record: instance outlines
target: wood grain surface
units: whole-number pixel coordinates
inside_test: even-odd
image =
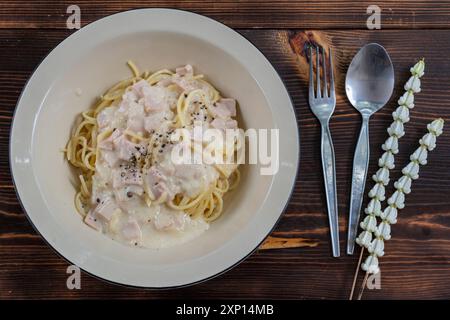
[[[382,30],[364,30],[367,3],[347,1],[309,1],[259,2],[204,1],[168,2],[78,1],[82,11],[83,24],[122,10],[139,7],[158,6],[190,9],[220,20],[235,28],[261,50],[272,63],[283,79],[293,100],[300,130],[301,159],[299,173],[291,200],[277,227],[261,248],[234,269],[214,279],[188,288],[159,291],[127,288],[107,283],[83,273],[81,290],[67,290],[66,285],[68,263],[52,250],[32,228],[18,202],[11,179],[8,155],[9,132],[15,106],[22,89],[36,66],[55,46],[73,32],[65,29],[67,3],[3,1],[0,5],[0,298],[243,298],[346,299],[349,293],[357,256],[346,256],[336,259],[330,257],[329,237],[320,161],[320,128],[307,103],[307,61],[304,55],[304,46],[310,42],[333,48],[337,85],[337,107],[331,122],[331,128],[336,154],[341,239],[341,248],[344,252],[353,153],[360,124],[360,117],[346,100],[343,84],[344,76],[352,57],[361,46],[369,42],[379,42],[389,51],[395,67],[396,84],[393,97],[386,107],[377,113],[370,122],[371,158],[369,174],[374,174],[376,166],[396,102],[409,75],[409,67],[422,57],[426,59],[426,72],[422,81],[422,92],[416,95],[416,105],[411,114],[411,120],[406,126],[406,135],[400,140],[400,153],[396,158],[397,166],[390,176],[394,179],[400,177],[400,170],[417,146],[418,140],[426,131],[426,124],[438,116],[450,121],[450,38],[449,19],[450,1],[414,1],[382,1],[378,3],[384,10],[392,9],[391,19],[387,19]],[[400,212],[398,224],[393,227],[393,239],[386,244],[386,256],[381,259],[381,290],[366,290],[365,299],[423,299],[450,298],[450,132],[449,128],[438,140],[438,147],[429,156],[429,164],[423,168],[411,194],[407,196],[407,207]]]
[[[99,0],[55,1],[14,0],[5,0],[0,5],[0,28],[66,28],[66,10],[69,5],[76,4],[82,9],[82,19],[83,25],[108,15],[127,10],[152,7],[163,8],[173,8],[192,11],[205,15],[222,22],[234,28],[275,28],[284,29],[288,28],[317,29],[366,29],[366,10],[369,5],[378,5],[382,11],[383,17],[383,28],[407,29],[416,28],[423,28],[432,29],[450,27],[450,3],[446,1],[414,0],[382,0],[378,1],[330,0],[277,0],[207,0],[147,1]]]

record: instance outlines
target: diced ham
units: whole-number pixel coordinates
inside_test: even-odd
[[[170,110],[165,112],[160,112],[154,113],[144,118],[144,126],[145,130],[149,132],[156,131],[160,128],[164,121],[171,120],[173,119],[173,114]]]
[[[108,127],[111,123],[114,117],[115,108],[113,108],[109,107],[104,109],[98,114],[97,119],[97,123],[99,127],[99,128],[103,128]]]
[[[121,230],[121,232],[123,236],[126,240],[133,241],[137,241],[141,239],[142,235],[142,233],[139,225],[135,219],[131,218],[129,218],[128,222],[124,224]]]
[[[211,122],[211,126],[216,129],[222,129],[220,130],[231,129],[237,129],[237,121],[232,119],[230,120],[224,120],[220,118],[216,118]]]
[[[129,117],[143,117],[144,115],[144,109],[142,105],[134,102],[130,104],[130,108],[128,112],[129,112]]]
[[[147,172],[147,174],[146,175],[149,182],[154,183],[167,180],[167,177],[159,170],[154,167],[151,167]]]
[[[183,93],[183,91],[180,87],[176,86],[172,86],[171,88],[167,90],[166,96],[166,100],[171,110],[176,109],[179,96]]]
[[[113,148],[113,140],[121,135],[121,131],[119,130],[114,130],[111,135],[107,138],[100,141],[98,146],[99,146],[100,149],[108,150],[112,150]]]
[[[201,87],[197,81],[191,78],[187,78],[181,77],[183,78],[177,77],[179,78],[173,78],[173,82],[184,91],[187,92],[194,91],[192,90],[200,89]]]
[[[150,132],[158,130],[158,129],[160,126],[163,119],[163,115],[159,113],[152,115],[144,118],[144,127],[146,131]]]
[[[236,116],[236,101],[233,99],[221,99],[216,103],[215,103],[211,109],[212,113],[216,116],[223,119],[226,119],[232,116]]]
[[[117,156],[116,152],[108,150],[103,150],[101,153],[101,155],[104,161],[111,167],[113,167],[118,163],[119,159],[118,154]]]
[[[192,66],[188,64],[189,65],[187,65],[183,67],[176,68],[176,74],[179,76],[188,76],[192,77],[193,75],[193,70]]]
[[[122,203],[129,200],[127,197],[127,193],[126,188],[115,188],[114,190],[114,194],[115,198],[117,201],[119,206],[122,207]]]
[[[144,130],[144,118],[134,117],[129,117],[127,121],[127,130],[129,130],[136,133],[137,132],[143,132]]]
[[[126,138],[123,134],[113,140],[114,150],[115,148],[118,158],[124,160],[128,160],[141,149],[141,146],[130,141],[126,139]]]
[[[229,111],[231,116],[234,117],[236,116],[236,100],[231,98],[223,98],[218,101],[218,104],[224,105],[228,110]]]
[[[160,199],[165,193],[169,198],[169,191],[167,186],[165,182],[158,182],[150,186],[151,195],[153,196],[153,200],[155,200]]]
[[[163,87],[157,86],[150,86],[143,89],[145,111],[149,112],[152,111],[160,111],[164,110],[169,109],[169,106],[166,97],[167,89]]]
[[[183,213],[175,212],[161,212],[161,213],[157,215],[153,221],[153,224],[156,229],[161,231],[176,230],[180,230],[184,229],[185,219],[185,217]]]
[[[136,102],[137,101],[139,97],[138,96],[134,90],[128,90],[123,94],[122,99],[123,100],[127,101],[131,101]]]
[[[133,132],[142,132],[144,129],[144,117],[145,115],[143,106],[140,104],[136,103],[132,102],[128,111],[127,129],[131,130]]]
[[[95,213],[93,209],[91,209],[86,216],[85,215],[84,221],[87,225],[98,231],[101,231],[102,229],[102,225],[99,219],[97,218]]]
[[[114,169],[112,174],[113,178],[113,186],[114,188],[118,188],[122,187],[126,185],[137,185],[141,186],[143,182],[142,178],[142,174],[138,171],[133,172],[130,170]]]
[[[146,173],[144,177],[144,181],[150,192],[153,200],[159,199],[165,192],[170,198],[174,197],[170,193],[166,183],[167,177],[159,170],[152,166]]]
[[[95,213],[107,221],[110,221],[112,217],[117,211],[118,210],[120,210],[113,199],[109,198],[108,198],[104,200],[103,200],[99,203],[95,209]]]
[[[166,77],[168,78],[165,78],[157,82],[158,87],[159,86],[166,87],[173,83],[171,77]]]
[[[150,86],[148,82],[145,80],[143,79],[133,85],[132,87],[132,91],[136,96],[138,99],[144,97],[144,88],[149,88]]]
[[[99,148],[105,150],[113,150],[113,140],[108,138],[108,139],[101,140],[98,145]]]
[[[225,130],[227,128],[226,125],[225,120],[224,120],[220,118],[216,118],[212,121],[211,122],[211,126],[216,129]]]
[[[226,123],[226,128],[229,129],[237,129],[238,127],[237,121],[233,119],[231,120],[227,120]]]
[[[149,85],[145,80],[141,80],[141,81],[135,84],[131,87],[131,89],[126,90],[122,97],[119,107],[117,111],[122,114],[127,113],[132,106],[137,104],[138,100],[143,97],[142,91],[144,86],[149,86]]]

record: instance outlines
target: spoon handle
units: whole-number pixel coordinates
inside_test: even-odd
[[[322,124],[321,145],[322,164],[325,188],[327,206],[332,249],[333,257],[340,257],[339,238],[338,209],[337,202],[336,172],[336,168],[334,150],[328,123],[326,124]]]
[[[354,156],[353,164],[352,183],[351,189],[350,208],[348,228],[347,249],[347,254],[352,255],[354,251],[356,237],[357,235],[359,218],[363,200],[365,183],[367,175],[369,160],[369,156],[370,152],[369,147],[369,117],[364,115],[363,116],[363,121]]]

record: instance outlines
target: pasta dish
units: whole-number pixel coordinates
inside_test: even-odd
[[[181,150],[181,154],[198,154],[197,147],[205,145],[205,140],[196,133],[196,126],[225,133],[229,130],[238,128],[236,118],[236,101],[231,98],[225,98],[201,75],[195,75],[191,65],[177,68],[175,72],[165,69],[154,73],[142,72],[131,62],[127,62],[133,74],[130,78],[119,82],[102,95],[95,105],[81,114],[65,150],[66,160],[79,171],[79,189],[75,196],[75,206],[87,225],[120,242],[139,247],[160,248],[176,245],[190,240],[208,229],[209,223],[219,218],[223,209],[223,195],[238,185],[239,177],[238,163],[216,162],[211,163],[199,162],[177,162],[173,160],[174,151]],[[238,139],[234,139],[231,147],[227,144],[215,149],[215,155],[224,158],[237,153],[240,147]]]

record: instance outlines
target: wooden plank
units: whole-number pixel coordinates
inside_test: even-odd
[[[262,28],[343,29],[366,29],[366,21],[369,16],[366,12],[368,6],[376,4],[380,7],[382,16],[381,23],[382,29],[439,28],[448,28],[450,24],[450,2],[435,0],[382,0],[375,3],[371,1],[335,0],[311,0],[307,1],[293,0],[249,0],[239,1],[235,0],[153,1],[146,1],[144,5],[141,1],[104,0],[98,1],[80,0],[75,2],[81,9],[82,26],[105,16],[127,10],[147,7],[164,8],[174,8],[192,11],[218,20],[234,28]],[[75,3],[71,1],[30,1],[12,0],[1,2],[0,7],[0,28],[66,28],[66,21],[69,16],[66,12],[68,6]]]
[[[375,172],[377,159],[381,153],[380,146],[387,136],[385,131],[391,120],[391,113],[396,107],[395,99],[401,94],[403,84],[408,78],[409,68],[418,58],[425,57],[427,65],[422,84],[423,92],[416,95],[416,106],[406,127],[406,135],[400,142],[401,153],[396,158],[397,167],[392,174],[393,179],[399,177],[401,166],[407,163],[409,154],[416,148],[417,142],[424,132],[426,123],[438,116],[450,121],[450,93],[448,89],[450,60],[450,30],[413,30],[373,32],[367,31],[307,31],[245,30],[241,33],[258,46],[274,65],[282,77],[294,102],[301,135],[301,155],[300,170],[293,195],[286,212],[277,227],[262,248],[271,250],[259,250],[236,268],[217,278],[190,288],[165,291],[150,291],[126,288],[106,283],[83,273],[81,291],[68,291],[65,286],[67,262],[54,253],[32,229],[17,201],[9,172],[8,155],[9,130],[15,104],[28,76],[43,57],[71,32],[64,30],[0,30],[0,136],[0,287],[0,298],[116,298],[123,297],[140,298],[183,298],[187,296],[227,298],[347,298],[357,257],[330,258],[329,240],[321,171],[319,143],[320,129],[307,104],[307,70],[302,48],[308,40],[333,48],[338,82],[338,103],[331,124],[336,153],[340,218],[341,244],[344,248],[352,158],[361,119],[346,100],[342,87],[343,76],[353,55],[362,44],[374,41],[383,44],[389,52],[395,65],[397,83],[392,101],[373,117],[371,124],[371,144],[372,152],[370,173]],[[386,256],[381,259],[382,274],[381,279],[382,290],[366,291],[366,299],[385,298],[450,298],[450,283],[446,280],[450,275],[450,189],[448,164],[450,160],[450,133],[448,129],[439,139],[437,149],[430,154],[429,164],[421,170],[419,181],[413,185],[413,193],[407,197],[407,206],[400,214],[398,224],[393,227],[393,240],[386,244]],[[315,246],[302,247],[306,242]]]

